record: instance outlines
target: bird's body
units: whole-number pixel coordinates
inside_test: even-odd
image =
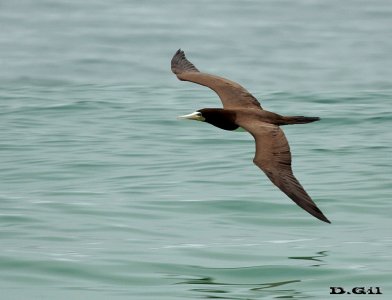
[[[181,118],[203,121],[225,130],[235,130],[241,127],[254,137],[256,145],[256,153],[253,161],[267,176],[270,180],[299,206],[317,218],[325,222],[331,223],[319,209],[294,176],[291,167],[291,155],[288,141],[279,126],[293,124],[303,124],[318,121],[319,117],[289,116],[283,116],[263,109],[255,97],[239,84],[221,77],[200,72],[192,63],[187,60],[183,51],[178,50],[171,61],[172,70],[180,80],[189,81],[209,87],[217,93],[223,103],[223,108],[205,108]]]

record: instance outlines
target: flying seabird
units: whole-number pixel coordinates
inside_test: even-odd
[[[188,81],[205,86],[216,92],[223,104],[223,108],[204,108],[180,117],[181,118],[206,122],[212,125],[225,130],[234,130],[240,127],[249,132],[255,138],[256,152],[253,161],[267,176],[275,185],[299,206],[315,217],[327,223],[331,223],[316,205],[293,174],[291,166],[291,154],[288,142],[280,126],[294,124],[304,124],[320,120],[318,117],[290,116],[283,116],[263,109],[257,99],[239,84],[230,80],[217,76],[201,72],[185,57],[185,53],[180,48],[171,59],[171,69],[180,81]]]

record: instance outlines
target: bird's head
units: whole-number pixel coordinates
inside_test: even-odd
[[[182,119],[193,120],[205,122],[206,120],[206,119],[203,115],[202,110],[199,110],[192,113],[185,115],[179,116],[178,119]]]
[[[219,128],[226,130],[234,130],[238,128],[238,126],[235,122],[235,113],[231,111],[226,110],[219,108],[204,108],[187,115],[179,116],[178,119],[184,119],[200,121],[209,123]]]

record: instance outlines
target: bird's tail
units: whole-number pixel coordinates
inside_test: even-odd
[[[283,116],[281,120],[281,124],[279,125],[283,125],[300,124],[304,124],[318,121],[321,119],[318,117],[314,117],[296,116]]]

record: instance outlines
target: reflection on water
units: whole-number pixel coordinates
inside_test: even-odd
[[[217,282],[211,277],[202,277],[200,278],[194,278],[177,283],[177,284],[200,285],[204,286],[201,288],[197,287],[189,289],[190,291],[203,293],[202,297],[208,299],[251,299],[255,299],[261,296],[266,296],[266,294],[278,299],[289,299],[310,298],[311,296],[303,294],[301,291],[294,289],[275,289],[278,287],[293,283],[301,282],[301,280],[291,280],[285,281],[254,284],[240,283],[233,283]],[[228,297],[222,294],[236,295]]]
[[[319,262],[325,262],[320,258],[328,256],[327,255],[327,251],[322,251],[315,253],[318,255],[308,256],[298,256],[288,257],[289,259],[306,260],[314,261]],[[322,265],[323,264],[314,264],[310,266],[317,267],[318,267]]]
[[[209,299],[258,299],[263,297],[278,299],[294,299],[313,298],[315,297],[304,292],[307,288],[303,288],[308,279],[317,277],[318,272],[314,273],[315,269],[308,267],[323,266],[327,263],[322,259],[328,256],[328,251],[324,250],[308,256],[291,256],[287,258],[290,260],[301,260],[314,262],[318,263],[305,266],[293,266],[289,264],[286,266],[271,266],[224,269],[204,269],[202,272],[206,273],[213,270],[214,274],[202,275],[193,274],[179,275],[183,280],[175,283],[177,285],[191,285],[189,291],[198,293],[198,297]],[[274,278],[277,280],[261,283],[257,283],[260,274],[264,278]],[[242,273],[242,276],[235,275],[236,272]],[[234,278],[240,278],[243,280],[237,280]]]

